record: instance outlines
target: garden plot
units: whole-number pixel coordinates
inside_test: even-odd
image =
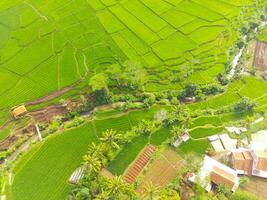
[[[263,42],[260,42],[258,41],[256,46],[254,60],[254,64],[253,64],[260,72],[264,72],[267,71],[267,44]]]
[[[152,145],[148,145],[141,153],[136,159],[129,167],[123,176],[123,178],[127,183],[131,184],[135,182],[137,177],[142,171],[147,164],[151,158],[153,154],[156,150],[156,147]]]
[[[175,152],[169,149],[166,149],[161,155],[150,163],[144,173],[141,177],[139,187],[138,185],[137,190],[139,193],[143,193],[143,191],[147,184],[152,183],[154,186],[159,187],[163,187],[170,183],[172,179],[176,177],[179,171],[179,169],[183,164],[183,162],[180,156]]]

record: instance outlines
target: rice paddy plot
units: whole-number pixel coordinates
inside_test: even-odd
[[[92,142],[97,142],[97,138],[91,123],[88,123],[80,127],[69,131],[67,131],[63,134],[53,136],[49,138],[43,143],[34,148],[28,153],[22,157],[14,171],[15,175],[13,183],[13,200],[27,200],[31,199],[38,200],[52,200],[65,199],[72,187],[67,182],[69,177],[72,173],[81,163],[83,155],[85,155],[88,149],[88,145]]]
[[[186,142],[181,144],[178,148],[178,152],[182,153],[182,155],[184,154],[191,153],[195,153],[199,155],[201,155],[205,154],[206,150],[210,147],[211,147],[209,142],[208,139],[203,139],[195,140],[191,139]]]
[[[87,76],[88,69],[93,73],[102,70],[109,64],[118,63],[118,59],[123,61],[127,59],[124,54],[113,41],[98,19],[93,9],[85,0],[71,1],[64,1],[64,5],[62,6],[63,1],[58,1],[52,0],[48,2],[25,2],[21,0],[15,1],[2,1],[0,8],[0,35],[2,39],[0,43],[0,67],[4,74],[0,79],[0,83],[5,82],[7,83],[0,93],[0,108],[9,108],[21,103],[42,97],[57,90],[73,84]],[[13,93],[17,96],[10,103],[9,99],[14,97]]]
[[[111,129],[119,131],[126,131],[131,129],[131,125],[129,120],[128,115],[123,115],[123,116],[111,118],[100,120],[95,120],[94,123],[95,126],[98,134],[100,134],[108,129]]]

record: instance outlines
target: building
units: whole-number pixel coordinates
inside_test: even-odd
[[[261,177],[263,178],[267,178],[267,152],[265,151],[259,152],[253,150],[247,149],[239,149],[231,153],[232,167],[237,170],[238,174],[242,175],[255,176]]]
[[[12,115],[16,118],[17,118],[27,113],[27,110],[25,106],[23,104],[22,106],[16,107],[16,108],[12,110]]]
[[[232,163],[232,167],[237,170],[238,174],[247,175],[251,176],[252,174],[253,162],[253,158],[250,152],[245,150],[243,151],[238,151],[232,152],[232,157],[231,155]]]
[[[252,140],[251,141],[247,148],[237,149],[232,151],[231,156],[232,163],[232,167],[236,169],[240,175],[257,176],[263,178],[267,178],[267,130],[263,130],[251,135]]]
[[[200,171],[197,175],[194,174],[190,176],[188,180],[193,183],[195,183],[199,180],[199,183],[205,190],[209,192],[212,190],[213,186],[224,185],[230,188],[231,191],[233,192],[238,188],[239,184],[239,180],[237,171],[221,163],[206,155],[204,159],[203,165]]]

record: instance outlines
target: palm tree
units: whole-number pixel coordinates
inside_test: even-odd
[[[175,142],[175,140],[179,139],[183,134],[185,131],[185,129],[177,126],[174,126],[171,131],[172,138],[172,142]]]
[[[100,137],[100,141],[105,142],[103,143],[108,144],[112,146],[113,148],[118,149],[119,149],[119,143],[121,143],[123,139],[122,135],[118,133],[118,132],[111,129],[108,130],[103,133],[101,139]]]
[[[149,200],[154,200],[159,198],[160,190],[160,188],[156,186],[154,186],[152,182],[150,182],[147,184],[146,185],[144,189],[144,199]]]
[[[116,199],[114,200],[120,199],[124,199],[126,196],[129,200],[130,199],[135,196],[135,192],[132,187],[125,182],[124,181],[121,176],[115,176],[115,177],[111,179],[107,179],[106,184],[106,191],[109,195],[110,199]]]
[[[110,194],[109,196],[108,192],[105,191],[97,195],[94,199],[95,200],[109,200],[110,198]]]
[[[86,168],[88,171],[93,172],[97,174],[98,174],[101,169],[102,165],[102,163],[98,155],[94,154],[89,154],[84,156],[84,160],[83,164]]]

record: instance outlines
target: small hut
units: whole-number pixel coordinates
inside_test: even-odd
[[[12,110],[12,115],[15,117],[13,118],[18,118],[22,116],[27,113],[27,110],[25,106],[24,105],[20,105],[22,106],[17,107]]]

